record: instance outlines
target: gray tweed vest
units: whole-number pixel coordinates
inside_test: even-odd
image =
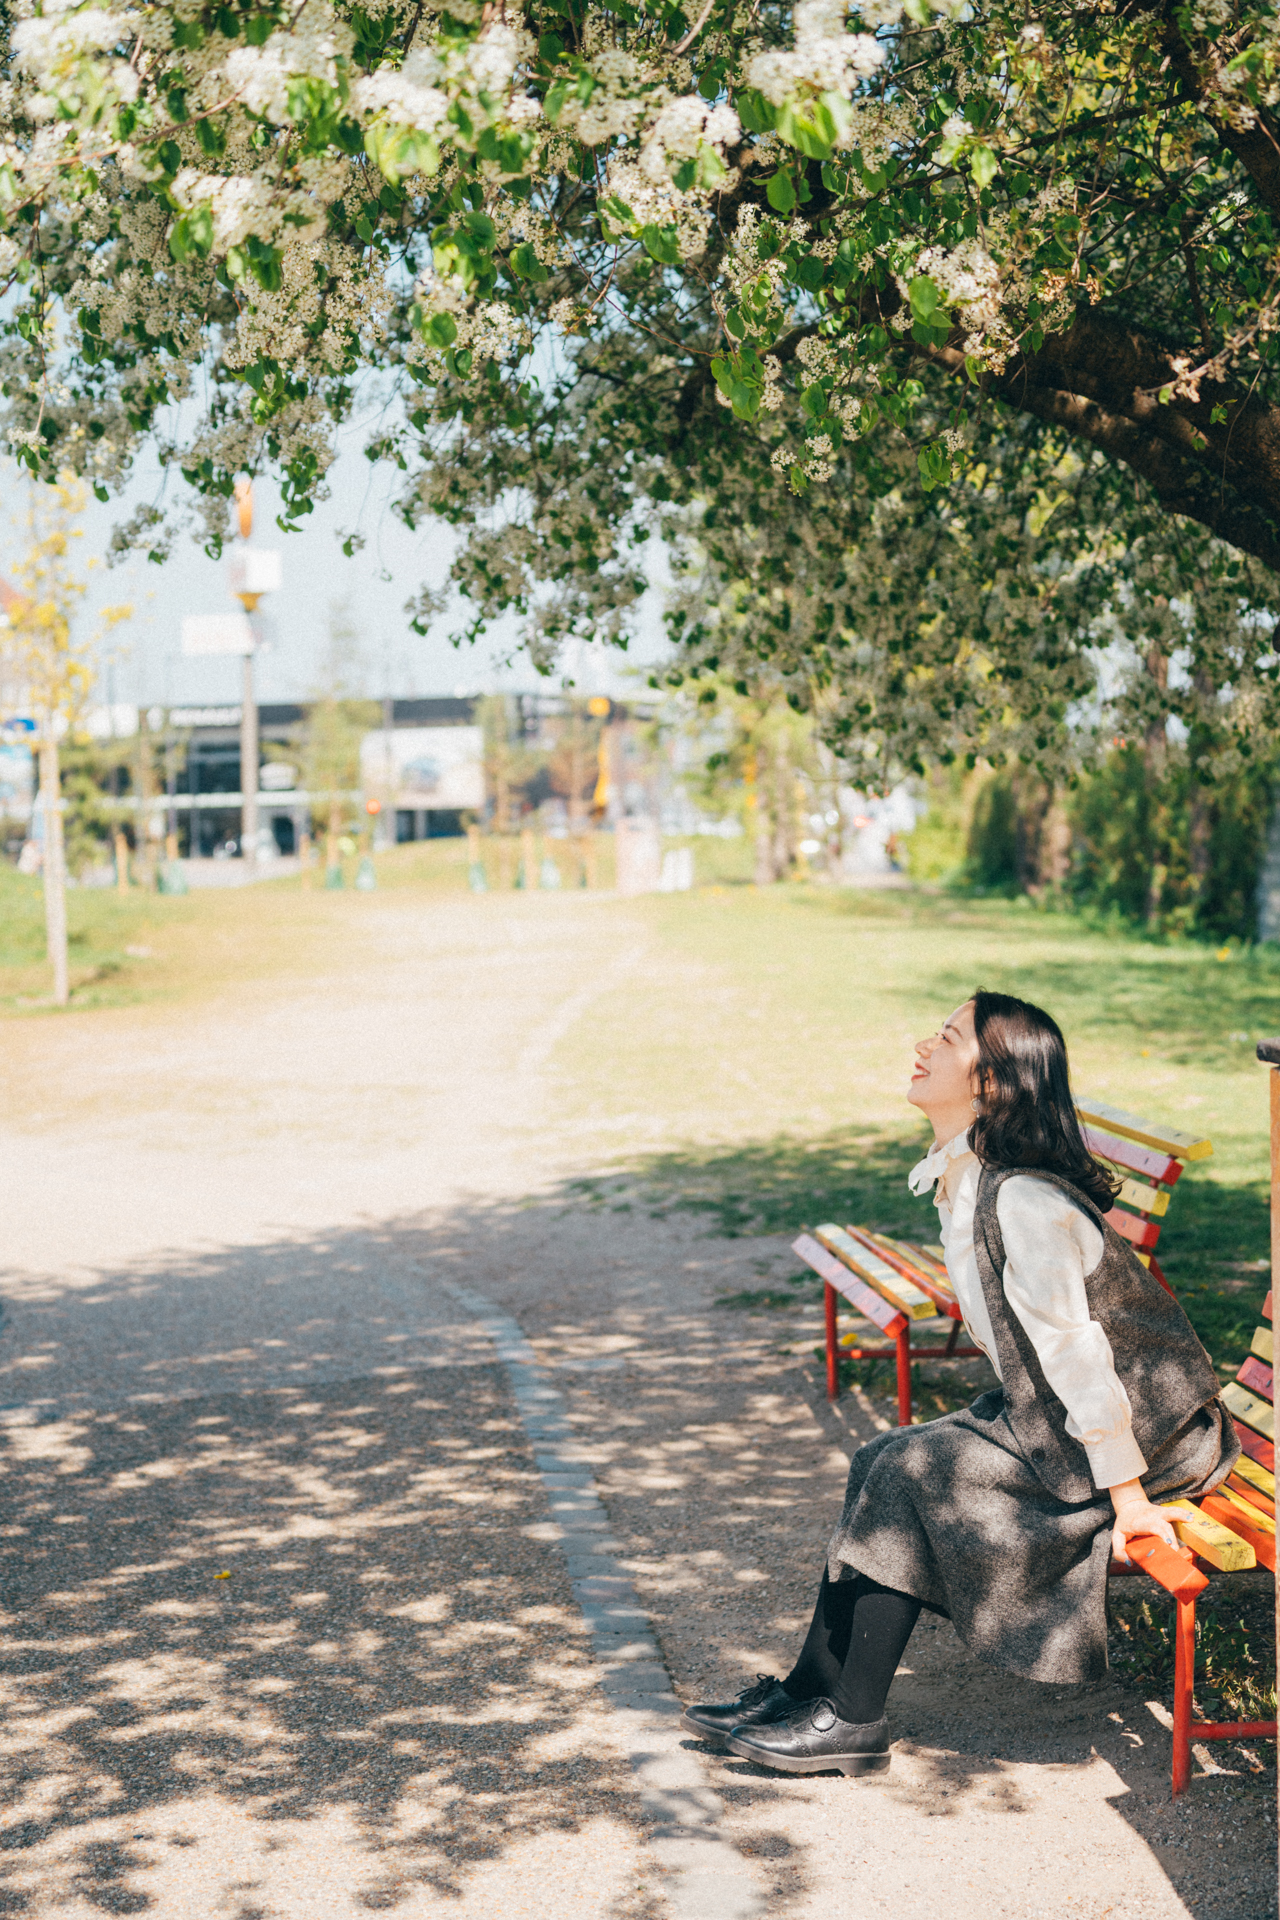
[[[1003,1379],[1006,1416],[1019,1447],[1039,1481],[1058,1498],[1071,1503],[1097,1498],[1085,1447],[1066,1432],[1066,1408],[1047,1383],[1031,1341],[1004,1296],[1003,1279],[1006,1256],[995,1204],[1001,1184],[1021,1172],[1059,1187],[1073,1199],[1104,1235],[1104,1250],[1098,1265],[1084,1280],[1091,1318],[1101,1325],[1111,1347],[1116,1371],[1131,1403],[1134,1436],[1149,1465],[1177,1431],[1220,1392],[1209,1358],[1180,1306],[1084,1195],[1064,1178],[1038,1168],[982,1170],[975,1211],[974,1247]]]

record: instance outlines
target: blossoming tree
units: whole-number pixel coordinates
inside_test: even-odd
[[[87,488],[72,475],[63,473],[47,488],[30,487],[27,497],[23,549],[14,571],[15,588],[4,585],[5,627],[0,633],[0,647],[36,721],[43,839],[41,867],[46,921],[46,943],[56,1005],[66,1005],[70,996],[67,931],[66,876],[59,743],[68,726],[77,718],[93,678],[93,652],[102,636],[132,614],[128,605],[102,609],[99,629],[89,646],[76,639],[74,619],[88,584],[73,562],[73,542],[83,535],[76,523],[87,504]]]
[[[1016,435],[1043,460],[1033,494],[1064,472],[1118,474],[1141,508],[1189,519],[1242,639],[1233,674],[1265,678],[1265,632],[1241,597],[1280,563],[1280,411],[1275,390],[1280,143],[1280,24],[1260,0],[1128,0],[1038,13],[1010,0],[803,0],[790,4],[431,0],[78,4],[18,0],[0,192],[10,302],[2,366],[12,443],[37,473],[71,464],[109,493],[146,435],[189,479],[216,544],[237,473],[277,467],[289,522],[311,506],[363,375],[392,389],[372,451],[405,469],[404,514],[445,510],[467,530],[456,576],[481,604],[533,607],[546,646],[575,625],[622,633],[644,581],[635,550],[666,501],[726,519],[748,485],[802,544],[850,487],[878,502],[907,485],[974,505],[975,459]],[[937,664],[910,644],[877,697],[905,712]],[[146,508],[119,535],[165,549],[158,511]],[[1104,551],[1105,499],[1071,565]],[[1077,697],[1069,670],[1053,684],[1058,703]]]

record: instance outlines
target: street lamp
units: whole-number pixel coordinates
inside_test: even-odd
[[[243,656],[240,744],[242,813],[241,830],[241,857],[250,863],[256,862],[258,842],[259,748],[258,721],[254,675],[254,652],[258,638],[252,619],[262,595],[280,589],[282,580],[281,557],[277,550],[254,549],[248,545],[252,530],[253,510],[252,483],[241,479],[235,486],[240,536],[245,544],[233,551],[228,565],[232,592],[244,607],[250,632],[250,645]]]
[[[241,479],[235,489],[242,545],[233,550],[229,564],[231,590],[245,611],[240,615],[187,615],[182,622],[182,647],[186,655],[225,653],[242,655],[242,694],[240,729],[241,789],[241,857],[251,866],[256,862],[258,826],[258,723],[253,662],[258,639],[252,617],[262,595],[280,589],[282,578],[280,552],[249,547],[253,510],[251,482]]]

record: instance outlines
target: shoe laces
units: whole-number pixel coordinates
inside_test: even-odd
[[[758,1673],[754,1683],[739,1694],[736,1704],[744,1706],[752,1706],[759,1703],[773,1686],[777,1684],[776,1677],[767,1673]]]

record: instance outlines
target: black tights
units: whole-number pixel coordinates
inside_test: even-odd
[[[914,1597],[881,1585],[863,1574],[832,1583],[824,1570],[813,1618],[797,1663],[782,1685],[797,1702],[822,1697],[830,1699],[840,1719],[859,1726],[881,1720],[889,1688],[922,1606]]]

